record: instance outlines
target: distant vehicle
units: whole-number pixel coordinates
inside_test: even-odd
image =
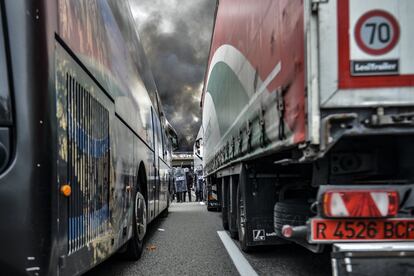
[[[411,192],[414,187],[414,148],[412,144],[414,136],[414,65],[412,51],[414,40],[413,24],[414,2],[409,0],[382,1],[374,0],[331,0],[327,1],[299,0],[261,1],[221,0],[217,3],[216,16],[202,98],[203,158],[204,174],[209,185],[218,187],[221,195],[223,225],[234,238],[238,238],[242,249],[248,251],[254,246],[295,242],[315,252],[321,252],[325,245],[332,245],[335,252],[333,262],[336,273],[358,272],[369,257],[372,265],[369,274],[390,265],[391,259],[385,256],[400,256],[397,262],[413,262],[405,255],[414,253],[414,221],[412,209],[414,199]]]
[[[176,145],[176,134],[165,117],[151,72],[138,36],[128,1],[103,0],[77,1],[0,1],[0,125],[0,266],[2,275],[79,275],[120,250],[129,259],[135,260],[140,257],[147,224],[168,208],[168,187],[171,176],[171,151]]]

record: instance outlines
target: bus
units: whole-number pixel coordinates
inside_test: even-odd
[[[121,252],[127,259],[138,260],[141,254],[147,225],[168,208],[171,176],[171,151],[177,144],[177,135],[166,119],[152,74],[141,43],[128,1],[106,0],[71,1],[65,0],[11,1],[0,1],[0,224],[0,266],[4,275],[79,275],[117,252]]]

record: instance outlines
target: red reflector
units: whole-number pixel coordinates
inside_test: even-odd
[[[334,190],[325,192],[323,199],[323,208],[325,216],[330,217],[363,217],[367,218],[380,217],[388,217],[397,215],[399,200],[398,192],[394,191],[377,191],[373,190],[367,191]]]
[[[291,238],[293,234],[293,229],[292,227],[288,225],[284,225],[282,228],[282,235],[287,238]]]

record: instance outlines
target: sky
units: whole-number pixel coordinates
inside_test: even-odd
[[[167,118],[179,134],[179,151],[192,151],[194,140],[201,124],[201,118],[200,99],[203,86],[204,74],[206,69],[215,9],[216,0],[132,0],[131,6],[133,15],[137,23],[141,40],[148,58]]]

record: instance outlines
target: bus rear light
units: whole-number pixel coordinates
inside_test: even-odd
[[[362,217],[367,218],[390,217],[395,216],[398,212],[399,199],[398,192],[394,191],[378,191],[372,190],[368,191],[364,190],[361,191],[343,190],[326,191],[323,197],[323,209],[325,217]]]
[[[62,184],[60,191],[61,189],[61,193],[66,197],[69,197],[71,194],[71,186],[67,184],[63,185]]]

